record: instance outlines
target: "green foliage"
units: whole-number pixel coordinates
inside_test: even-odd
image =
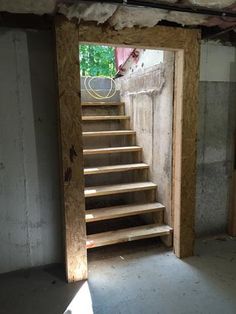
[[[82,44],[84,45],[80,45],[79,49],[80,53],[80,67],[81,75],[84,76],[103,76],[114,77],[115,73],[116,73],[114,48],[112,47],[106,46],[88,45]]]

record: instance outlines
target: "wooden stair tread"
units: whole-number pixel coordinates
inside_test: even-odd
[[[135,152],[140,151],[143,149],[139,146],[125,146],[119,147],[119,146],[117,147],[110,147],[102,148],[88,149],[84,149],[83,152],[84,155],[103,154],[119,153],[124,152]]]
[[[132,130],[117,130],[113,131],[94,131],[84,132],[82,133],[84,137],[88,137],[105,136],[115,136],[130,135],[134,135],[136,132]]]
[[[122,102],[81,102],[81,105],[84,106],[120,106],[125,104]]]
[[[139,191],[154,189],[158,186],[157,185],[151,182],[137,182],[133,183],[122,184],[112,185],[96,186],[90,187],[86,187],[84,192],[85,196],[86,197],[90,197],[108,195],[123,193],[125,193]]]
[[[147,164],[143,163],[133,163],[135,164],[130,164],[112,165],[108,166],[96,167],[85,168],[84,171],[84,175],[97,174],[109,173],[114,172],[120,172],[145,169],[148,169],[149,167]]]
[[[120,206],[117,206],[101,208],[88,210],[86,212],[86,222],[91,222],[105,220],[123,217],[128,216],[136,215],[140,214],[144,214],[152,212],[163,211],[165,208],[165,206],[159,203],[155,202],[151,203],[141,204],[132,204]]]
[[[104,116],[100,115],[96,116],[88,115],[86,116],[82,116],[82,121],[91,121],[108,120],[125,120],[130,119],[130,117],[125,115],[108,115]]]
[[[145,225],[113,231],[105,232],[89,235],[87,237],[86,243],[87,249],[92,248],[124,242],[132,241],[141,239],[154,237],[158,236],[169,235],[173,229],[167,225],[149,224],[150,225]]]

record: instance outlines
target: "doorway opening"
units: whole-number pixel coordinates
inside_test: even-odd
[[[173,126],[174,52],[162,50],[130,47],[106,46],[90,44],[80,44],[80,51],[81,95],[84,166],[87,243],[88,249],[127,241],[159,237],[168,247],[172,246],[172,233],[173,229],[172,214],[172,147],[173,139],[172,132]]]
[[[173,51],[175,56],[174,77],[174,99],[173,122],[173,151],[173,165],[172,172],[173,184],[172,188],[173,230],[173,245],[176,256],[181,258],[193,255],[194,243],[194,223],[196,199],[196,171],[197,115],[199,71],[200,34],[198,30],[157,26],[150,28],[124,29],[117,31],[108,26],[100,26],[93,24],[80,23],[79,27],[74,23],[58,16],[56,23],[56,37],[59,99],[60,119],[59,130],[62,155],[61,162],[61,167],[65,224],[65,243],[67,278],[69,282],[86,279],[88,275],[87,263],[86,232],[84,190],[83,162],[81,118],[81,96],[78,90],[79,75],[78,44],[90,44],[94,43],[102,45],[138,48],[160,49]]]

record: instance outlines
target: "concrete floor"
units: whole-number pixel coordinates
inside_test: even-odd
[[[167,250],[155,240],[141,241],[94,250],[89,253],[89,282],[66,285],[64,280],[63,267],[59,265],[1,275],[0,280],[0,314],[63,314],[90,314],[94,313],[105,314],[154,314],[158,313],[163,314],[178,313],[185,314],[197,313],[212,314],[231,314],[236,313],[236,239],[223,237],[199,240],[196,245],[196,256],[181,261],[175,257],[173,253]]]

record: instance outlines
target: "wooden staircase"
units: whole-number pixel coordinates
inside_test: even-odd
[[[148,180],[148,175],[149,167],[146,163],[142,162],[142,147],[136,145],[135,140],[135,131],[130,129],[130,119],[124,112],[124,103],[120,102],[82,102],[82,114],[84,150],[84,164],[86,211],[87,237],[87,249],[118,243],[147,238],[168,236],[171,237],[172,232],[172,228],[163,223],[165,207],[156,201],[156,197],[157,185]]]

